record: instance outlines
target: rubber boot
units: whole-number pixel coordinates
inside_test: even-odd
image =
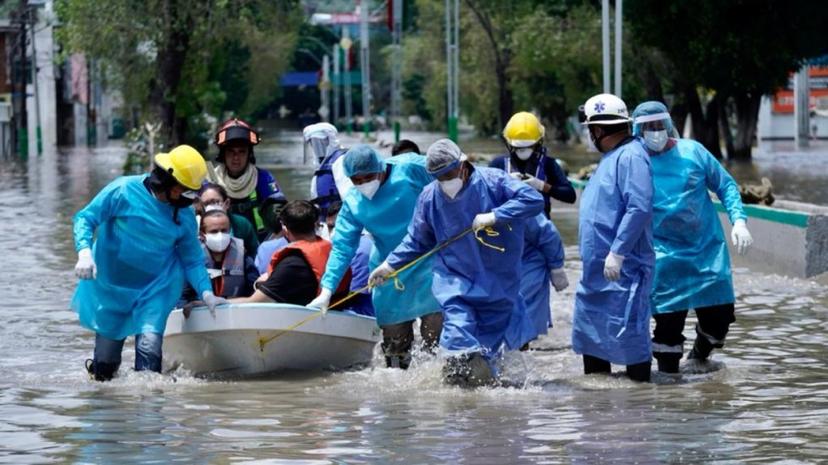
[[[585,375],[600,373],[607,374],[611,373],[611,365],[608,361],[592,356],[584,354],[583,357],[584,373]]]
[[[410,352],[413,344],[413,321],[396,324],[382,327],[383,339],[381,346],[383,352],[385,356],[386,364],[388,368],[408,369],[411,362],[411,356]]]
[[[650,382],[651,376],[651,363],[652,362],[648,361],[637,364],[627,365],[627,375],[631,380],[639,382]]]
[[[473,388],[490,385],[494,385],[495,379],[490,366],[483,356],[479,353],[473,353],[448,358],[443,368],[443,375],[445,384],[468,388]]]
[[[423,352],[433,355],[436,354],[437,348],[438,347],[443,325],[443,316],[442,312],[435,312],[421,317],[420,332],[422,339],[422,348]]]
[[[702,362],[707,361],[712,351],[716,346],[710,343],[706,336],[697,333],[697,336],[693,347],[687,357],[688,360],[696,360]],[[721,343],[719,347],[723,346]]]
[[[119,364],[97,362],[91,359],[87,359],[85,363],[86,369],[91,379],[101,382],[108,381],[112,379],[119,368]]]
[[[674,353],[654,352],[653,355],[657,362],[658,371],[665,373],[674,374],[679,373],[679,363],[682,357],[682,353]]]

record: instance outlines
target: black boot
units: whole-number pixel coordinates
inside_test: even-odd
[[[653,355],[657,361],[658,371],[672,374],[679,373],[679,364],[682,354],[680,353],[674,353],[654,352]]]
[[[482,386],[493,385],[495,380],[491,369],[488,363],[480,353],[474,353],[448,358],[442,370],[445,383],[451,385],[467,388],[474,388]]]
[[[705,362],[709,358],[710,354],[715,347],[708,341],[706,337],[698,333],[693,347],[687,357],[688,360],[696,360],[700,362]]]
[[[627,375],[631,380],[639,382],[650,382],[651,376],[651,361],[641,363],[632,365],[627,365]]]
[[[86,359],[85,366],[87,371],[91,379],[102,382],[111,380],[119,368],[119,364],[97,362],[91,359]]]

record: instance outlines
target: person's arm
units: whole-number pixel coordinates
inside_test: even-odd
[[[511,178],[505,172],[500,179],[497,196],[502,204],[492,210],[497,221],[507,223],[517,220],[522,220],[530,218],[542,212],[544,207],[544,202],[543,198],[536,190],[524,183]]]
[[[544,157],[544,170],[546,177],[546,186],[545,193],[548,193],[551,197],[563,202],[573,204],[576,200],[576,195],[575,190],[567,178],[563,170],[557,162],[552,157]]]
[[[181,210],[178,215],[182,222],[182,233],[177,242],[176,251],[184,269],[184,273],[187,280],[196,292],[198,296],[202,296],[204,292],[212,292],[211,282],[204,263],[204,252],[198,239],[198,234],[195,219],[193,213],[185,214]]]
[[[542,215],[539,215],[527,222],[526,233],[527,241],[537,247],[541,252],[546,260],[547,268],[551,270],[557,269],[563,266],[565,257],[563,244],[560,235],[553,222]]]
[[[494,168],[498,169],[505,170],[505,157],[501,156],[499,156],[490,161],[489,166],[490,168]]]
[[[707,188],[715,193],[727,211],[731,224],[735,224],[737,220],[746,220],[747,216],[744,209],[739,190],[738,185],[729,173],[724,169],[719,161],[701,144],[694,144],[696,153],[704,168],[706,173],[706,184]]]
[[[401,242],[388,256],[385,261],[393,270],[397,270],[421,256],[432,249],[436,244],[436,237],[432,228],[431,224],[426,215],[427,206],[425,203],[425,197],[430,193],[427,191],[421,194],[418,199],[417,205],[406,235]]]
[[[83,249],[91,249],[95,231],[99,225],[106,221],[114,215],[121,197],[122,187],[124,183],[124,179],[119,179],[114,181],[102,189],[93,199],[89,204],[75,214],[73,222],[73,229],[75,248],[78,252]]]
[[[619,225],[616,236],[610,248],[611,252],[619,256],[627,258],[645,229],[652,221],[652,195],[653,189],[650,165],[646,154],[633,152],[628,150],[621,154],[617,162],[617,185],[620,191],[625,210]]]
[[[260,275],[252,258],[248,256],[245,256],[244,261],[244,268],[245,284],[241,291],[241,295],[247,296],[251,295],[255,291],[254,284]]]
[[[335,291],[347,271],[359,245],[361,233],[364,227],[354,215],[348,202],[343,202],[342,207],[336,221],[335,228],[336,233],[332,243],[332,248],[321,283],[321,287],[330,291]]]

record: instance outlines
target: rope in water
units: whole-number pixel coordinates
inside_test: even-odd
[[[490,244],[484,241],[477,233],[482,230],[488,237],[495,237],[499,236],[499,232],[491,227],[481,228],[475,231],[473,227],[467,229],[443,242],[424,254],[418,257],[406,265],[388,275],[387,279],[393,279],[395,289],[402,291],[405,289],[403,283],[399,280],[398,275],[438,252],[467,234],[474,231],[475,239],[485,246],[492,248],[501,252],[505,252],[505,248]],[[260,338],[259,342],[260,349],[263,353],[266,344],[316,318],[322,316],[322,312],[318,311],[294,324],[267,338]],[[372,289],[370,284],[359,289],[352,291],[341,299],[329,305],[329,309],[340,305],[367,290]],[[512,229],[507,225],[510,230]]]

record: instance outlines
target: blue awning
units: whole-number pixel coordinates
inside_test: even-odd
[[[316,86],[318,83],[318,72],[288,72],[281,76],[280,85],[283,87]]]

